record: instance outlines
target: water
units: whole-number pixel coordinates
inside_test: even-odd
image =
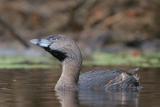
[[[27,70],[0,70],[0,107],[62,107],[116,107],[160,107],[160,74],[159,69],[143,69],[141,73],[140,72],[141,80],[141,84],[142,84],[144,88],[138,93],[138,92],[105,92],[101,91],[97,92],[91,91],[67,92],[55,92],[54,90],[54,86],[60,74],[60,69],[57,69],[53,70],[31,70],[33,71]]]

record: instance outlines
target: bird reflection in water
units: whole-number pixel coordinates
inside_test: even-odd
[[[119,91],[115,92],[107,91],[109,92],[101,91],[84,90],[81,90],[77,91],[56,91],[56,95],[59,101],[60,102],[62,107],[84,107],[82,106],[97,107],[115,107],[123,106],[130,107],[138,107],[139,101],[138,103],[139,96],[139,92],[129,92]]]

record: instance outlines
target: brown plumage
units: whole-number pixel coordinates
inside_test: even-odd
[[[35,44],[43,48],[50,53],[60,61],[61,61],[62,65],[62,73],[55,87],[56,90],[68,90],[87,89],[101,89],[105,90],[112,89],[121,89],[119,90],[126,89],[137,89],[139,86],[139,78],[137,78],[136,74],[137,74],[136,70],[132,70],[135,72],[133,73],[128,73],[117,70],[109,71],[110,70],[102,71],[98,71],[83,73],[83,74],[79,76],[82,63],[82,56],[79,48],[75,42],[69,37],[61,35],[52,35],[48,37],[43,39],[35,39],[31,40],[31,43]]]

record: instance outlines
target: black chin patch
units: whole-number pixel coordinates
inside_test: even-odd
[[[53,50],[48,47],[45,47],[47,48],[43,48],[50,53],[60,61],[63,62],[61,61],[65,61],[63,60],[67,57],[66,53],[56,50]]]

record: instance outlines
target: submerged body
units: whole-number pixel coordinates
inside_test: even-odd
[[[92,71],[94,72],[90,71],[88,72],[80,75],[80,76],[78,84],[79,88],[80,89],[87,90],[85,89],[100,90],[105,89],[106,86],[108,82],[112,80],[119,75],[119,73],[115,71]]]
[[[92,71],[85,73],[84,73],[79,76],[82,62],[82,58],[80,50],[76,43],[70,38],[62,35],[52,35],[44,39],[35,39],[31,40],[32,43],[37,45],[43,48],[50,53],[60,61],[61,61],[62,65],[62,73],[55,87],[56,90],[75,90],[79,89],[84,90],[82,89],[103,90],[113,90],[118,89],[123,90],[138,89],[139,85],[139,78],[137,77],[137,73],[138,69],[134,69],[127,72],[122,71],[118,70],[108,71],[110,70],[104,71]]]
[[[138,80],[137,76],[131,76],[130,78],[126,72],[119,70],[113,70],[109,71],[109,70],[107,71],[92,71],[85,73],[81,74],[79,80],[78,84],[79,88],[80,89],[87,90],[85,89],[100,90],[139,90],[140,85]],[[136,72],[134,71],[138,69],[133,69],[134,72]]]

